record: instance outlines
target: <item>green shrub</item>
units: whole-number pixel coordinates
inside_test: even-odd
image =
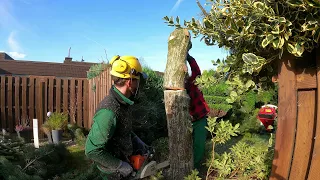
[[[32,146],[27,146],[23,149],[24,153],[25,164],[23,169],[26,174],[38,176],[45,179],[48,179],[60,174],[65,173],[68,169],[69,162],[70,158],[71,157],[69,152],[64,144],[55,145],[53,144],[50,144],[43,146],[38,149],[36,149]]]
[[[233,178],[246,180],[249,179],[257,179],[261,180],[268,179],[271,170],[274,150],[274,138],[272,134],[268,140],[268,136],[262,136],[247,134],[236,144],[230,148],[231,152],[225,152],[222,154],[215,154],[215,160],[213,165],[215,170],[217,179],[229,179]],[[209,160],[206,165],[210,164]]]
[[[92,78],[99,76],[107,67],[108,69],[108,64],[103,63],[99,63],[99,64],[92,65],[87,73],[87,79],[94,79]]]
[[[252,133],[256,133],[260,131],[261,129],[260,122],[257,117],[259,109],[260,109],[262,105],[268,104],[272,104],[277,105],[277,89],[275,88],[271,88],[269,89],[257,91],[251,90],[247,92],[246,92],[241,96],[241,100],[234,103],[233,102],[233,107],[231,111],[233,113],[227,118],[233,123],[240,123],[240,133],[243,134],[248,133],[246,132]]]
[[[131,106],[130,105],[130,109],[134,118],[133,124],[134,132],[143,140],[150,145],[154,140],[167,135],[165,106],[163,100],[163,77],[159,75],[155,72],[149,68],[143,68],[143,70],[148,76],[148,80],[142,80],[139,91],[135,100],[135,105]]]
[[[18,166],[7,160],[5,157],[1,156],[0,157],[0,179],[5,180],[22,180],[20,179],[27,180],[39,180],[43,179],[38,176],[35,176],[29,175],[23,172],[21,168]]]
[[[68,120],[68,115],[64,113],[55,112],[53,113],[52,113],[48,119],[46,125],[47,123],[47,126],[51,128],[53,130],[60,130],[67,126]]]

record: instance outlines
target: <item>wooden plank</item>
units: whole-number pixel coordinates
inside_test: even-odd
[[[45,109],[44,105],[45,101],[45,82],[44,82],[39,78],[38,78],[36,83],[37,101],[37,112],[38,126],[41,127],[44,122],[44,115]],[[39,135],[42,139],[44,136],[44,135],[42,131],[40,131],[40,135]]]
[[[33,127],[33,120],[35,117],[35,112],[34,114],[35,110],[35,79],[34,77],[30,77],[29,84],[29,112],[30,122]]]
[[[61,84],[61,80],[62,79],[58,78],[56,80],[56,111],[59,112],[61,111],[61,89],[62,91]]]
[[[75,114],[76,112],[76,102],[75,89],[76,91],[75,83],[75,79],[71,79],[70,88],[70,108],[69,108],[70,110],[72,123],[76,124]]]
[[[12,76],[8,76],[8,83],[7,90],[8,96],[7,100],[8,110],[8,117],[9,131],[10,133],[14,132],[14,127],[13,108],[13,83],[12,85],[13,80]]]
[[[5,86],[6,86],[5,80],[5,76],[1,76],[1,99],[0,103],[1,113],[1,127],[5,129],[7,128],[6,118],[5,114],[6,110],[6,101],[5,101],[6,99],[5,94],[6,90]]]
[[[319,106],[320,102],[320,53],[318,49],[316,58],[317,66],[317,86],[318,84],[317,93],[317,117],[315,133],[314,140],[314,145],[312,155],[312,159],[310,164],[310,168],[308,176],[308,180],[318,180],[320,176],[319,169],[320,171],[320,104]]]
[[[44,113],[47,113],[48,111],[48,79],[50,78],[47,77],[45,78],[44,79]]]
[[[83,84],[83,80],[78,80],[77,91],[77,125],[81,127],[85,126],[83,124],[83,119],[82,115],[83,111],[83,102],[82,104],[83,98],[82,100],[83,94],[82,96],[83,90],[82,92]]]
[[[301,74],[297,74],[296,78],[297,80],[297,89],[308,89],[317,88],[317,84],[316,69],[314,68],[310,69],[308,69],[307,72]]]
[[[68,100],[68,94],[69,96],[68,91],[69,86],[68,83],[68,79],[64,79],[63,82],[63,111],[64,113],[68,113],[68,109],[69,105]]]
[[[53,108],[54,104],[54,78],[52,77],[50,78],[49,79],[49,85],[48,89],[49,87],[48,98],[48,111],[53,112],[54,112],[54,106]]]
[[[19,94],[20,88],[20,77],[15,77],[15,98],[14,96],[15,100],[15,119],[16,123],[19,123],[21,117],[20,116],[20,92]]]
[[[294,72],[287,68],[294,68],[294,60],[293,56],[289,55],[285,55],[283,60],[279,61],[279,76],[278,107],[279,112],[278,115],[278,122],[276,136],[275,148],[275,152],[272,167],[272,171],[270,176],[270,180],[283,180],[288,179],[291,162],[293,151],[295,135],[297,114],[297,100],[296,81],[296,77]]]
[[[88,129],[89,128],[88,124],[89,110],[88,112],[89,108],[89,104],[88,97],[89,97],[88,92],[88,80],[84,80],[83,85],[83,119],[84,127]]]
[[[27,118],[28,118],[27,113],[28,109],[27,108],[27,77],[23,77],[21,78],[22,82],[22,93],[21,91],[22,99],[22,119],[20,119],[24,122],[26,122]]]
[[[314,134],[313,133],[315,118],[315,105],[316,93],[314,89],[310,91],[298,91],[298,112],[297,129],[295,143],[294,153],[290,173],[289,180],[299,180],[307,178],[307,174],[309,163],[310,157],[312,150],[312,143]]]

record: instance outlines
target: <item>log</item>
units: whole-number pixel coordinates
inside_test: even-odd
[[[193,168],[193,145],[191,117],[190,117],[188,109],[189,109],[189,103],[190,99],[186,91],[187,90],[164,90],[164,96],[165,106],[167,121],[168,132],[169,142],[169,160],[170,164],[169,177],[168,179],[184,179],[184,177],[190,174]]]
[[[168,42],[168,49],[167,60],[166,69],[164,75],[164,81],[163,85],[164,89],[179,90],[183,90],[184,88],[184,81],[185,75],[187,72],[183,69],[186,65],[186,61],[189,43],[191,43],[190,38],[190,34],[187,29],[181,29],[176,29],[170,34]]]
[[[191,42],[190,39],[190,33],[185,29],[175,29],[170,35],[168,43],[168,51],[166,69],[164,75],[164,98],[168,131],[169,143],[169,158],[170,166],[168,179],[182,179],[191,173],[193,166],[193,146],[191,115],[189,115],[189,108],[190,98],[184,87],[185,83],[184,80],[186,72],[185,70],[187,54]]]

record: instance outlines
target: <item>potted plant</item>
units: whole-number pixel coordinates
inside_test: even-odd
[[[52,135],[51,134],[52,130],[49,125],[47,120],[42,126],[41,128],[42,130],[46,135],[48,139],[49,144],[52,144],[53,140],[52,142]]]
[[[25,121],[21,120],[18,120],[20,121],[16,123],[15,130],[16,131],[19,138],[23,138],[26,143],[31,143],[31,141],[33,134],[33,130],[31,126],[30,128],[30,121],[28,117]]]
[[[58,144],[61,140],[62,134],[62,129],[67,126],[68,120],[68,115],[64,113],[55,112],[51,114],[46,123],[47,123],[47,128],[48,126],[51,130],[52,139],[54,144]]]

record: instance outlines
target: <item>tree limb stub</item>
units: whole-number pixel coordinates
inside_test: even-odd
[[[184,80],[186,72],[184,71],[183,67],[186,66],[186,60],[188,49],[188,45],[190,42],[190,33],[186,30],[188,29],[178,28],[180,29],[175,29],[170,35],[168,41],[168,51],[166,69],[164,75],[164,89],[179,90],[183,90],[184,88]]]

